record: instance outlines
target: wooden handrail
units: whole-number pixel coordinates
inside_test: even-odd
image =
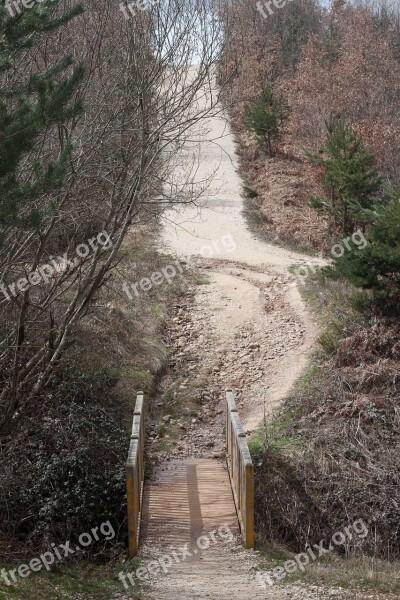
[[[240,526],[244,542],[245,548],[254,548],[254,468],[247,442],[245,432],[241,424],[232,390],[226,390],[227,417],[226,429],[227,445],[227,461],[230,478]]]
[[[138,392],[133,419],[131,439],[126,468],[127,503],[128,517],[129,558],[131,558],[137,555],[138,550],[142,509],[144,473],[144,441],[145,437],[144,400],[143,392]]]

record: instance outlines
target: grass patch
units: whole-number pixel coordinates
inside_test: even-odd
[[[165,316],[165,307],[162,306],[158,304],[152,304],[151,307],[151,313],[158,319],[163,319]]]
[[[244,189],[243,214],[250,230],[259,240],[268,244],[278,245],[289,250],[311,256],[318,256],[319,252],[317,249],[305,243],[279,235],[275,232],[267,229],[274,223],[269,216],[262,211],[262,202],[258,193],[248,195]]]
[[[272,419],[267,425],[266,436],[268,447],[276,449],[293,445],[296,440],[288,432],[293,423],[293,416],[292,411],[289,407],[285,410],[281,410],[275,413],[274,417]]]
[[[257,430],[253,432],[248,440],[248,445],[249,449],[253,462],[256,467],[262,464],[264,454],[266,447],[266,430],[263,426]]]
[[[299,582],[332,588],[339,588],[347,590],[361,590],[395,594],[400,592],[399,563],[373,559],[363,556],[355,558],[342,558],[334,554],[330,554],[308,564],[303,572],[299,568],[293,573],[287,573],[285,577],[278,582],[273,578],[277,585],[284,586]],[[258,570],[265,572],[281,566],[288,560],[293,560],[295,555],[282,548],[275,545],[271,550],[271,555],[260,563]]]
[[[19,578],[16,584],[9,586],[1,579],[0,584],[0,600],[31,600],[35,598],[42,600],[71,600],[71,598],[79,598],[79,600],[110,600],[125,591],[122,583],[118,578],[118,572],[137,569],[127,567],[128,562],[105,565],[78,564],[80,566],[65,566],[54,572],[34,573],[25,579]],[[143,597],[140,590],[131,589],[128,596],[134,600],[139,600]]]
[[[254,441],[253,453],[256,457],[256,518],[260,547],[267,547],[271,540],[297,552],[302,552],[309,541],[325,540],[361,517],[369,529],[369,534],[355,547],[350,542],[346,550],[348,557],[364,555],[382,570],[390,572],[393,564],[379,559],[399,560],[400,552],[400,509],[398,503],[393,501],[400,484],[398,461],[400,434],[398,415],[400,348],[398,344],[400,325],[373,321],[369,314],[358,311],[359,302],[354,302],[354,290],[349,284],[324,277],[324,272],[309,277],[301,292],[311,304],[323,328],[318,351],[314,353],[312,363],[266,429],[264,453],[260,439]],[[380,574],[370,569],[358,577],[360,584],[381,586]]]
[[[210,280],[206,277],[202,275],[198,274],[197,273],[194,277],[194,283],[199,286],[202,285],[210,285]]]
[[[252,188],[247,184],[244,183],[243,186],[243,193],[246,198],[257,198],[259,195],[257,191]]]
[[[360,311],[359,295],[349,283],[343,280],[335,280],[327,277],[321,269],[314,274],[310,274],[304,285],[298,286],[303,297],[311,306],[316,315],[323,330],[318,340],[320,351],[324,356],[334,356],[342,339],[370,325],[371,321],[369,315]]]
[[[143,391],[147,394],[151,389],[153,384],[154,376],[149,370],[136,369],[135,367],[131,366],[126,366],[121,369],[120,373],[121,377],[125,379],[130,381],[130,383],[135,390],[139,390]]]

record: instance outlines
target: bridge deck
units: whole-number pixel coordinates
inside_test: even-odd
[[[172,555],[172,550],[179,550],[187,543],[192,557],[173,564],[166,574],[159,574],[149,581],[145,596],[149,600],[243,600],[248,597],[256,600],[265,598],[265,592],[257,586],[253,567],[253,559],[243,550],[236,511],[226,465],[222,462],[210,459],[190,459],[182,461],[174,461],[158,466],[145,488],[141,542],[146,564],[162,555]],[[199,535],[210,538],[214,530],[216,543],[203,550],[198,548]],[[233,536],[229,539],[229,531],[224,527],[222,537],[217,530],[226,523]]]
[[[190,547],[194,547],[198,538],[209,533],[227,523],[235,536],[239,533],[237,516],[227,468],[223,462],[210,459],[188,459],[181,461],[171,461],[156,468],[151,481],[146,484],[144,495],[142,539],[146,546],[154,545],[167,548],[188,543]]]

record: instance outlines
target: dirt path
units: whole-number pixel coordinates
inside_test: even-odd
[[[306,365],[309,352],[316,340],[317,328],[301,301],[294,276],[290,275],[288,266],[313,262],[309,257],[261,242],[252,235],[242,215],[242,181],[237,172],[234,141],[226,118],[222,114],[211,119],[191,144],[189,154],[196,157],[196,181],[204,181],[214,175],[198,206],[188,206],[167,212],[163,243],[168,251],[180,257],[199,257],[197,265],[204,268],[206,285],[197,287],[190,317],[190,327],[182,328],[182,319],[188,316],[181,311],[178,317],[175,334],[181,338],[182,351],[188,356],[195,354],[209,382],[210,395],[219,394],[224,387],[234,387],[245,429],[254,430],[262,421],[265,412],[267,416],[287,393]]]
[[[161,436],[152,431],[156,467],[147,491],[148,509],[155,512],[154,519],[147,515],[142,556],[151,560],[172,551],[171,539],[175,548],[186,543],[195,544],[184,525],[186,512],[191,513],[185,504],[193,486],[174,474],[187,472],[189,461],[224,457],[224,391],[227,386],[234,389],[242,421],[248,431],[255,430],[287,393],[305,366],[317,333],[316,326],[302,304],[294,278],[288,271],[290,265],[309,262],[309,258],[259,241],[249,231],[242,215],[241,182],[236,170],[234,142],[225,118],[221,115],[210,119],[206,134],[203,130],[187,149],[197,165],[196,180],[203,181],[215,174],[198,207],[190,206],[167,212],[162,244],[167,251],[183,260],[191,258],[202,276],[176,306],[176,313],[169,329],[172,363],[169,377],[164,379],[165,397],[173,389],[173,402],[184,408],[176,415],[166,415],[164,421],[179,440],[163,452],[158,448]],[[200,598],[266,598],[266,592],[257,583],[255,572],[257,558],[254,552],[243,551],[236,526],[228,519],[233,536],[231,542],[216,544],[186,561],[172,565],[169,573],[153,578],[144,597],[160,600],[190,600]],[[216,501],[211,484],[207,491],[209,500],[197,508],[202,526],[197,535],[208,535],[204,517]],[[164,509],[172,499],[162,499],[166,489],[176,494],[177,509],[168,520]],[[222,514],[208,525],[218,528],[225,522]]]
[[[172,359],[168,376],[163,380],[164,396],[173,396],[173,404],[181,408],[164,417],[166,424],[175,428],[175,435],[179,435],[179,444],[159,452],[160,437],[153,432],[153,444],[157,450],[153,457],[156,462],[171,458],[201,457],[210,458],[223,455],[225,441],[224,437],[225,389],[230,386],[234,391],[243,425],[248,432],[255,430],[280,402],[306,365],[308,353],[315,339],[316,327],[305,311],[297,292],[289,279],[269,268],[256,268],[236,262],[200,259],[196,261],[201,274],[201,282],[192,285],[187,296],[176,305],[175,317],[169,327],[169,342]]]
[[[201,208],[189,207],[167,213],[162,243],[167,252],[196,263],[195,280],[186,294],[176,300],[175,313],[169,325],[171,367],[163,382],[164,393],[160,398],[161,422],[155,423],[151,434],[153,451],[152,472],[147,485],[139,572],[151,573],[139,595],[144,600],[262,600],[394,600],[394,595],[302,583],[268,585],[259,573],[260,558],[256,551],[243,550],[224,460],[224,391],[227,386],[234,388],[241,418],[247,430],[254,430],[280,403],[303,370],[317,335],[317,327],[301,300],[294,279],[288,271],[289,265],[313,262],[307,257],[263,243],[253,237],[242,216],[241,183],[236,170],[234,143],[224,117],[210,120],[208,135],[202,134],[187,152],[199,158],[198,180],[204,179],[218,166],[216,177],[203,198]],[[138,596],[123,590],[112,600],[129,600]],[[160,572],[160,560],[166,568]]]
[[[147,490],[140,564],[149,569],[162,557],[171,564],[165,573],[158,573],[146,583],[142,595],[145,600],[246,599],[286,600],[365,599],[379,596],[303,584],[260,586],[257,571],[259,560],[256,552],[243,550],[230,494],[224,458],[224,391],[228,386],[234,389],[241,418],[247,431],[255,430],[286,395],[306,365],[317,335],[317,327],[300,298],[294,278],[287,269],[292,265],[312,262],[309,258],[259,241],[252,236],[242,216],[241,181],[237,173],[234,143],[225,119],[221,116],[210,120],[207,134],[201,133],[187,153],[198,156],[197,179],[202,181],[218,168],[215,176],[199,207],[190,206],[167,213],[162,243],[167,252],[195,262],[200,278],[176,304],[174,317],[169,327],[169,342],[172,359],[170,373],[164,380],[164,400],[160,409],[165,413],[167,406],[175,407],[174,413],[163,417],[168,433],[160,434],[155,423],[152,439],[154,468]],[[217,533],[224,522],[230,527],[231,539]],[[198,537],[209,538],[208,548],[199,550]],[[191,555],[182,559],[182,547],[186,546]],[[118,596],[126,600],[131,596]]]

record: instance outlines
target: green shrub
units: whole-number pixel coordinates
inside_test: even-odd
[[[85,380],[83,386],[77,384],[73,401],[67,396],[50,396],[43,399],[40,412],[32,406],[32,413],[24,416],[12,438],[3,446],[1,459],[4,467],[0,474],[1,486],[4,492],[0,501],[0,510],[9,517],[3,520],[0,529],[3,538],[28,541],[28,545],[43,546],[51,541],[56,543],[74,539],[107,521],[111,522],[118,536],[109,543],[114,545],[119,537],[125,535],[126,502],[125,487],[125,464],[130,436],[121,424],[121,415],[103,407],[94,399],[88,400],[86,395],[90,388],[89,382]],[[89,552],[96,551],[95,545],[87,547]],[[102,395],[108,391],[104,385]],[[97,386],[93,385],[93,394]]]
[[[267,86],[261,96],[251,105],[247,106],[244,118],[245,125],[256,134],[257,138],[267,151],[270,157],[274,156],[273,143],[279,136],[285,121],[288,116],[288,108],[287,103],[283,97],[274,95],[270,86]]]
[[[350,252],[346,252],[342,257],[335,258],[335,268],[330,271],[331,275],[344,277],[358,288],[371,291],[371,301],[374,312],[382,315],[400,317],[400,189],[391,189],[388,203],[383,205],[376,205],[373,217],[374,221],[365,234],[368,244],[364,249],[355,249]]]
[[[312,207],[318,210],[325,210],[332,216],[335,226],[344,234],[352,233],[361,224],[368,223],[368,209],[371,209],[382,187],[382,179],[375,166],[374,156],[370,150],[363,147],[362,140],[343,119],[331,118],[326,124],[327,134],[324,146],[316,153],[308,152],[307,155],[310,162],[324,168],[324,173],[322,182],[327,191],[327,197],[311,197],[309,202]]]

